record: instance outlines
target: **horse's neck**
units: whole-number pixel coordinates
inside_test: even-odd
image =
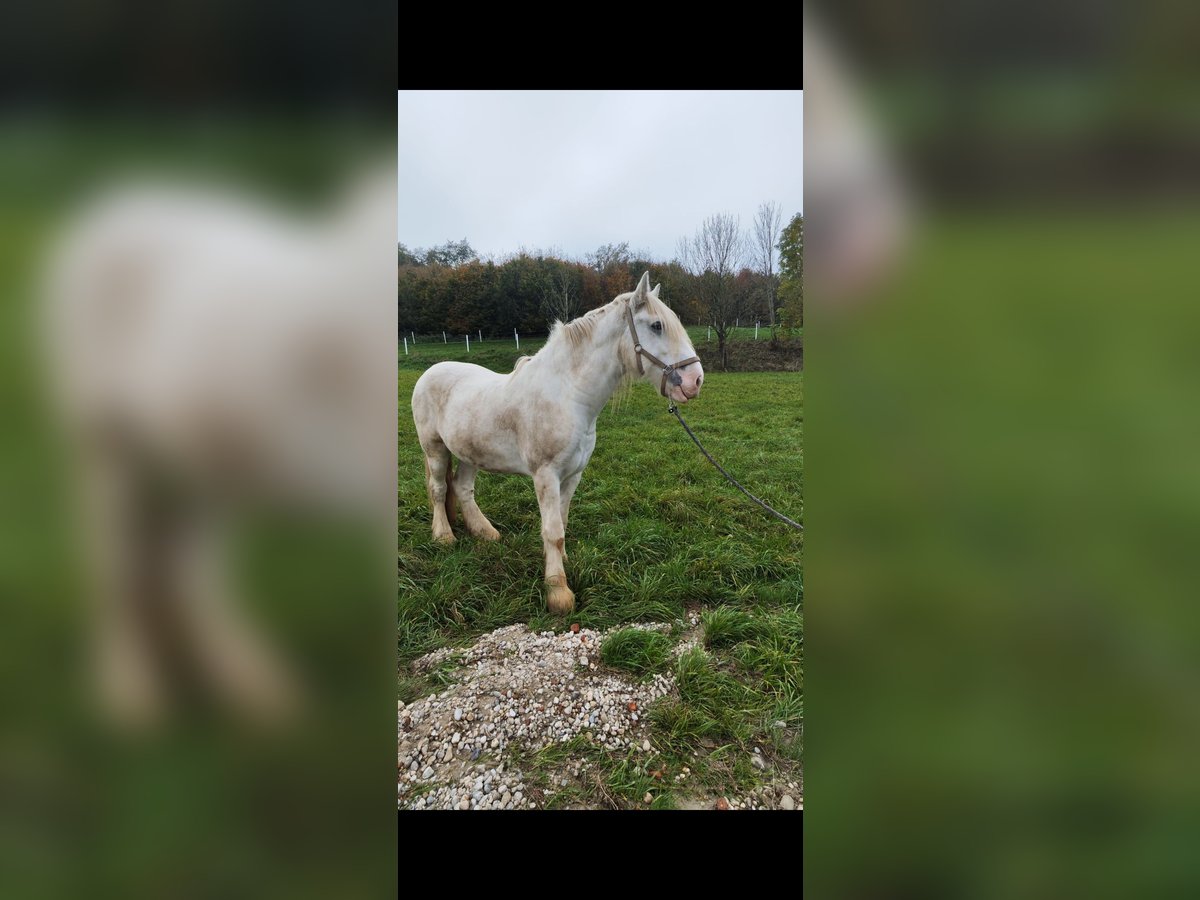
[[[552,373],[557,382],[562,385],[562,393],[580,406],[590,421],[594,421],[623,380],[624,368],[618,343],[623,333],[616,313],[610,310],[599,320],[586,340],[575,346],[565,335],[559,335],[554,342],[546,347],[546,358],[540,367],[548,374]]]

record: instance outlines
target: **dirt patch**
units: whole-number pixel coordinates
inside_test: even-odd
[[[803,343],[795,339],[774,341],[764,339],[757,341],[738,340],[728,343],[728,371],[744,372],[757,371],[802,371],[804,366]],[[694,348],[706,372],[721,371],[720,357],[715,339]]]

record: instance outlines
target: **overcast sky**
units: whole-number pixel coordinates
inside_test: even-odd
[[[479,254],[500,256],[520,249],[557,249],[576,259],[601,244],[625,241],[659,259],[672,259],[679,236],[693,233],[705,217],[722,211],[740,215],[742,227],[748,227],[760,202],[774,200],[783,206],[783,224],[802,209],[802,92],[445,92],[399,92],[398,240],[411,248],[426,247],[465,237]]]

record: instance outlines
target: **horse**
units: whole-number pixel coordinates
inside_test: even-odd
[[[501,536],[474,501],[474,481],[479,470],[532,477],[541,515],[547,609],[563,616],[575,609],[575,597],[564,572],[565,532],[572,498],[596,444],[596,420],[612,394],[638,379],[652,384],[672,403],[685,404],[700,393],[704,369],[678,316],[658,298],[661,284],[649,289],[650,277],[646,271],[633,291],[618,295],[613,301],[569,322],[555,322],[546,345],[533,357],[521,360],[510,374],[501,374],[474,364],[447,361],[435,364],[423,373],[413,389],[412,409],[418,437],[425,457],[426,483],[432,514],[432,536],[436,542],[453,543],[454,504],[457,498],[468,531],[477,538],[494,542]],[[459,460],[452,475],[452,456]]]
[[[110,185],[63,224],[45,263],[41,324],[46,373],[72,465],[94,631],[91,647],[100,704],[114,725],[155,726],[179,705],[181,683],[202,684],[213,699],[256,722],[287,721],[303,703],[299,678],[246,612],[230,555],[237,523],[247,511],[269,508],[337,521],[389,522],[395,473],[394,312],[388,237],[394,229],[394,171],[364,177],[330,213],[304,216],[273,207],[239,189],[141,179]]]

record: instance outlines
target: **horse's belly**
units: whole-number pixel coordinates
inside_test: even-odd
[[[515,437],[490,431],[483,427],[469,430],[463,429],[443,436],[443,440],[452,454],[460,460],[464,460],[484,471],[503,474],[530,474],[520,453]]]

